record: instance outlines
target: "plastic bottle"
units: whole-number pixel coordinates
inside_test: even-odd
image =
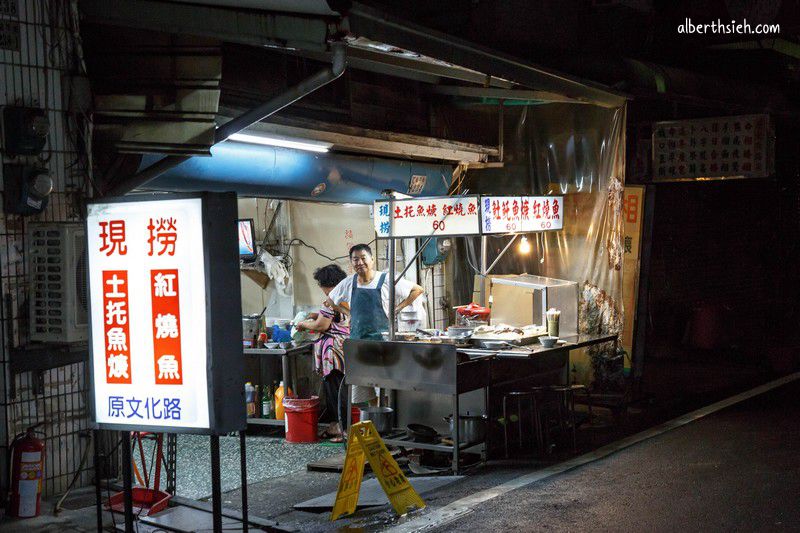
[[[246,412],[248,417],[251,417],[255,415],[255,389],[251,383],[247,382],[245,385],[246,407]]]
[[[282,402],[285,395],[286,395],[284,383],[282,380],[280,383],[274,394],[275,410],[275,419],[281,420],[285,420],[285,414],[283,404]],[[288,390],[288,395],[290,396],[293,394],[290,388]]]

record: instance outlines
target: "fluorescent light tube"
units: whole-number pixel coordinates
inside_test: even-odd
[[[328,143],[319,143],[296,141],[289,140],[281,138],[269,137],[239,133],[230,136],[228,140],[232,141],[264,145],[298,149],[322,153],[328,152],[332,145]]]

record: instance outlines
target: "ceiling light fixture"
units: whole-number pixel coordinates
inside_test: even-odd
[[[297,149],[322,153],[327,153],[333,144],[328,143],[319,143],[300,141],[296,141],[280,138],[246,134],[241,133],[237,133],[230,136],[227,140],[238,142]]]

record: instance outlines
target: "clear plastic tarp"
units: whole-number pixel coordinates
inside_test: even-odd
[[[526,235],[532,247],[530,253],[522,254],[515,243],[493,269],[492,274],[534,274],[577,282],[579,287],[579,331],[586,333],[622,332],[622,299],[623,229],[622,210],[625,152],[625,107],[613,109],[589,105],[564,104],[507,107],[504,112],[504,168],[469,171],[463,185],[471,194],[516,195],[564,195],[564,230]],[[608,347],[600,347],[584,357],[573,357],[572,376],[578,382],[592,382],[603,388],[613,388],[621,379],[622,365],[608,362],[615,354],[608,353]],[[451,261],[454,277],[454,296],[458,304],[471,301],[475,270],[480,267],[480,242],[478,238],[459,239]],[[488,238],[488,264],[492,263],[511,237],[492,236]]]

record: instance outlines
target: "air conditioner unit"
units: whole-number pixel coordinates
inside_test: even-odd
[[[29,301],[30,337],[31,341],[69,343],[86,341],[88,337],[88,316],[87,283],[84,224],[78,223],[53,223],[31,222],[28,226],[29,274],[31,278]]]

